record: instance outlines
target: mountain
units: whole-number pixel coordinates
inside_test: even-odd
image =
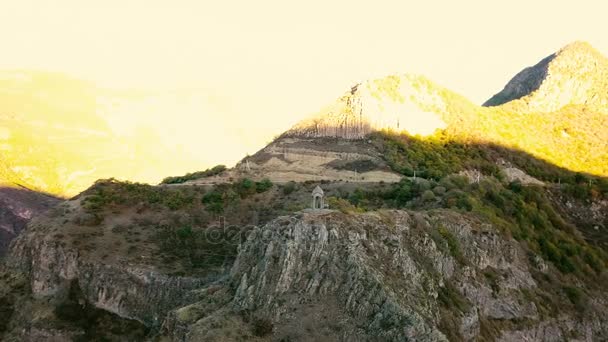
[[[482,142],[527,152],[533,156],[570,170],[600,176],[608,176],[608,118],[600,107],[603,100],[594,94],[605,94],[608,87],[597,87],[585,105],[573,98],[551,113],[539,112],[519,104],[524,98],[493,107],[478,106],[465,98],[421,76],[400,74],[363,82],[356,85],[331,104],[297,124],[254,155],[245,158],[222,177],[200,179],[191,183],[223,182],[230,178],[248,177],[256,179],[268,178],[276,182],[315,180],[346,180],[354,182],[379,181],[394,182],[400,179],[386,167],[383,154],[367,136],[378,131],[401,132],[431,140],[442,135],[445,139],[473,143]],[[560,50],[553,61],[563,64],[565,60],[584,59],[586,64],[602,64],[605,59],[585,44],[577,43]],[[540,71],[524,71],[527,81],[510,82],[506,89],[524,89]],[[572,79],[563,92],[576,92],[584,87]],[[566,79],[556,65],[550,79]],[[423,165],[410,165],[412,169],[422,169]],[[578,51],[583,55],[579,58],[571,57]],[[550,64],[546,58],[540,65]],[[524,77],[516,76],[515,81]]]
[[[258,152],[241,160],[235,167],[219,176],[190,181],[189,184],[205,184],[225,181],[230,178],[249,177],[255,179],[268,178],[275,182],[324,180],[329,181],[370,182],[397,182],[401,177],[388,167],[378,145],[366,137],[375,132],[383,131],[406,132],[413,135],[430,136],[439,130],[470,132],[465,128],[473,123],[483,109],[473,104],[465,98],[418,75],[403,74],[389,76],[357,84],[331,104],[295,125]]]
[[[0,71],[0,180],[64,198],[74,196],[89,187],[98,179],[112,177],[142,182],[157,183],[166,175],[191,171],[210,164],[209,157],[203,156],[199,147],[193,147],[193,141],[209,142],[219,139],[216,131],[228,130],[226,122],[205,120],[222,109],[212,94],[197,90],[137,91],[108,89],[64,74],[29,70]],[[241,142],[234,133],[220,135],[237,143]],[[184,128],[183,123],[187,118],[191,124]],[[233,143],[226,143],[226,148],[233,148]]]
[[[98,178],[113,175],[117,177],[137,178],[137,170],[142,168],[143,159],[137,160],[132,157],[141,158],[135,151],[136,147],[128,137],[118,135],[112,129],[103,113],[103,108],[99,105],[103,97],[102,92],[90,83],[70,78],[60,74],[37,72],[5,71],[0,76],[0,139],[2,154],[0,160],[2,180],[59,196],[73,196],[87,187]]]
[[[566,46],[557,52],[545,58],[537,64],[523,70],[507,83],[504,89],[485,102],[483,106],[497,106],[510,102],[509,107],[527,111],[542,112],[554,112],[567,105],[581,105],[608,114],[608,95],[606,91],[608,87],[608,59],[586,42],[575,42]]]
[[[357,84],[327,107],[282,134],[260,151],[245,158],[233,168],[217,167],[179,177],[169,177],[159,186],[106,179],[30,220],[25,231],[15,239],[0,271],[0,337],[7,341],[37,340],[300,341],[519,341],[608,340],[608,189],[603,112],[574,101],[549,113],[514,106],[515,100],[493,107],[482,107],[418,75],[394,75]],[[328,208],[311,210],[311,192],[321,186]]]

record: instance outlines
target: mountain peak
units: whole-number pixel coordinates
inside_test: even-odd
[[[557,52],[543,59],[535,65],[524,69],[509,81],[502,91],[498,93],[484,103],[484,106],[495,106],[508,104],[515,109],[522,109],[540,112],[554,112],[567,105],[581,105],[598,109],[604,111],[608,103],[608,59],[588,43],[583,41],[576,41],[565,46]]]
[[[337,137],[349,139],[359,139],[374,131],[387,129],[399,131],[404,130],[411,134],[428,135],[446,126],[441,114],[446,111],[446,105],[442,95],[446,90],[421,76],[408,74],[396,74],[359,83],[352,87],[333,103],[327,106],[314,115],[300,122],[285,134],[290,135],[313,137]]]
[[[568,44],[561,48],[556,54],[558,56],[572,56],[588,54],[593,55],[597,55],[601,56],[598,50],[597,50],[589,43],[585,41],[575,41]]]

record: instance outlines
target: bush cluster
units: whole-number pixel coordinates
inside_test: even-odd
[[[228,183],[216,185],[212,190],[203,195],[201,202],[205,205],[206,209],[213,213],[218,214],[223,212],[227,204],[236,202],[240,199],[244,199],[252,195],[266,192],[273,187],[273,183],[268,179],[264,179],[258,182],[253,181],[247,178],[243,178],[237,182],[230,184]]]
[[[226,166],[222,165],[217,165],[212,168],[202,171],[195,172],[191,173],[187,173],[186,175],[180,176],[167,177],[162,180],[161,184],[179,184],[188,181],[203,178],[214,176],[219,174],[226,170]]]
[[[159,205],[174,210],[186,207],[193,203],[194,195],[190,189],[170,189],[152,186],[147,184],[135,183],[126,181],[120,182],[113,179],[97,181],[85,194],[83,200],[83,206],[86,211],[90,213],[98,213],[106,209],[116,206],[137,203],[143,203],[149,205]]]

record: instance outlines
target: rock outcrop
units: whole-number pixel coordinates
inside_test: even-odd
[[[152,244],[147,245],[138,237],[139,248],[124,249],[125,237],[134,232],[124,232],[127,228],[119,224],[117,213],[102,226],[99,219],[94,224],[80,218],[87,214],[80,211],[80,198],[64,203],[29,222],[28,227],[11,245],[10,252],[4,261],[5,269],[0,269],[0,279],[24,278],[19,285],[3,284],[0,288],[0,312],[2,301],[7,301],[14,312],[10,321],[7,316],[8,332],[1,338],[11,341],[62,341],[87,338],[106,325],[112,326],[120,339],[127,338],[130,329],[151,330],[158,329],[169,311],[197,300],[197,290],[210,282],[217,280],[218,272],[203,275],[179,274],[152,261],[156,251]],[[105,331],[96,337],[113,339]],[[21,306],[29,309],[21,311],[13,309]],[[143,335],[139,335],[135,340],[140,340]]]
[[[556,341],[571,338],[582,340],[600,340],[608,335],[606,318],[601,313],[605,311],[606,299],[602,294],[593,303],[594,314],[562,313],[557,317],[551,317],[540,311],[536,293],[543,293],[533,275],[541,269],[550,272],[550,266],[539,260],[532,262],[516,242],[500,235],[493,227],[481,224],[474,219],[450,211],[441,210],[423,213],[400,211],[374,212],[355,216],[338,213],[320,214],[311,213],[279,218],[265,226],[254,230],[240,248],[238,257],[226,282],[212,285],[202,290],[202,300],[173,312],[165,323],[163,333],[177,341],[225,340],[227,330],[232,328],[232,340],[247,336],[255,339],[254,317],[272,323],[272,340],[306,341],[310,340],[361,341],[375,340],[392,341],[433,341],[491,339],[503,341],[533,340]],[[257,336],[262,340],[270,340],[269,336]]]

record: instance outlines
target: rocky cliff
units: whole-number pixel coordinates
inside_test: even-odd
[[[517,242],[497,233],[495,228],[461,214],[441,210],[428,212],[384,211],[352,216],[339,213],[307,213],[281,218],[253,231],[239,250],[239,254],[226,282],[212,285],[203,289],[203,300],[174,311],[166,322],[164,333],[176,340],[197,341],[220,341],[233,329],[230,341],[252,335],[251,317],[263,318],[274,325],[272,336],[262,336],[259,340],[396,341],[432,341],[494,339],[501,341],[522,341],[601,340],[607,337],[606,298],[599,292],[589,304],[591,309],[583,315],[574,309],[549,312],[543,298],[553,295],[535,279],[542,274],[550,275],[556,271],[541,260],[529,258]]]

